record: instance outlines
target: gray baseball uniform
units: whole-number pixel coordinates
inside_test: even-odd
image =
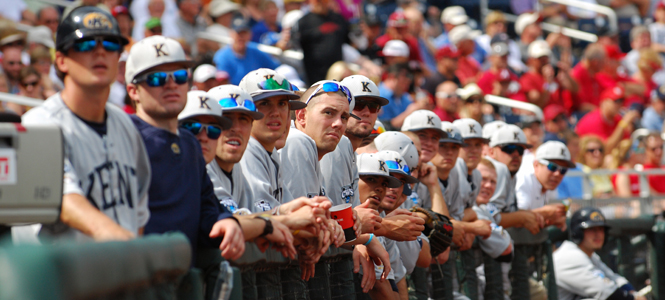
[[[490,257],[495,258],[499,257],[507,248],[511,242],[511,238],[508,232],[496,224],[491,213],[487,210],[487,206],[483,204],[472,207],[480,220],[488,220],[492,222],[491,224],[492,232],[489,238],[485,239],[479,239],[479,244],[483,252],[487,253]]]
[[[146,225],[150,215],[148,208],[148,190],[150,183],[150,164],[142,138],[127,114],[112,104],[106,104],[105,132],[95,130],[92,126],[102,127],[83,121],[67,107],[58,93],[50,97],[41,106],[33,108],[24,115],[22,120],[25,125],[56,124],[61,128],[64,136],[64,169],[63,194],[78,194],[88,199],[90,203],[111,219],[130,232],[138,234],[138,229]],[[40,234],[49,234],[53,237],[62,238],[71,238],[81,241],[92,240],[80,231],[72,229],[59,221],[55,225],[43,225]]]
[[[602,300],[606,299],[611,295],[619,288],[628,283],[625,278],[615,273],[601,261],[600,257],[595,253],[590,257],[583,252],[576,244],[569,241],[564,241],[560,248],[553,253],[554,266],[559,299],[570,300],[589,298]]]
[[[452,168],[450,172],[448,178],[444,181],[439,179],[439,185],[443,192],[443,196],[447,204],[450,216],[451,217],[456,220],[462,220],[464,213],[465,206],[464,205],[463,200],[459,191],[461,186],[458,183],[460,179],[459,170],[456,168]]]
[[[242,208],[250,209],[250,201],[255,198],[252,195],[252,191],[244,175],[240,164],[235,164],[230,175],[223,171],[215,160],[206,165],[208,174],[214,187],[214,191],[221,204],[225,206],[233,213],[235,213],[237,209]]]
[[[261,212],[270,210],[280,205],[283,200],[283,187],[279,173],[279,160],[273,157],[274,152],[270,153],[254,138],[250,136],[246,150],[240,162],[245,177],[251,188],[253,198],[249,206],[252,212]]]
[[[516,179],[512,176],[506,165],[488,156],[484,157],[492,162],[495,168],[497,175],[497,184],[495,192],[487,205],[487,210],[492,213],[494,219],[497,224],[501,224],[501,217],[500,212],[514,212],[518,210],[515,198]]]
[[[425,242],[429,243],[428,239],[423,233],[414,241],[405,241],[396,243],[400,253],[401,262],[404,267],[407,274],[411,274],[415,267],[422,248],[422,243]]]
[[[325,195],[325,191],[322,185],[322,176],[318,156],[318,151],[315,141],[299,130],[291,128],[284,147],[280,151],[282,166],[282,171],[285,175],[283,179],[285,189],[295,198],[304,196],[308,197],[321,196]]]
[[[480,184],[482,180],[482,176],[478,170],[473,170],[471,176],[468,175],[468,170],[466,164],[463,159],[459,158],[458,159],[455,167],[459,174],[459,194],[462,199],[462,202],[464,206],[464,209],[471,208],[475,205],[477,196],[479,192]]]
[[[333,205],[349,203],[353,205],[358,197],[358,180],[356,160],[356,156],[350,141],[346,136],[342,136],[341,140],[334,151],[324,155],[320,162],[320,166],[323,179],[323,185]],[[354,168],[355,172],[356,177],[354,177]]]

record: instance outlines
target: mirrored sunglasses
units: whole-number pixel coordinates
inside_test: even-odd
[[[215,140],[219,138],[222,132],[222,127],[218,125],[213,124],[209,124],[198,122],[189,121],[183,123],[180,127],[189,131],[196,136],[203,130],[205,130],[208,138]]]

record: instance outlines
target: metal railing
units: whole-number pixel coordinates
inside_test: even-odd
[[[544,1],[551,2],[573,7],[591,11],[607,16],[608,18],[610,30],[613,32],[618,32],[618,18],[615,11],[610,7],[593,3],[583,2],[575,0],[541,0]]]
[[[510,107],[525,110],[534,113],[538,119],[542,121],[544,117],[542,109],[535,105],[530,103],[514,100],[507,98],[489,94],[485,96],[485,101],[492,104]]]
[[[72,1],[58,0],[36,0],[39,2],[64,7],[68,7],[76,4]]]
[[[256,44],[258,49],[263,52],[275,56],[281,56],[287,58],[298,60],[303,60],[304,56],[302,52],[291,50],[283,50],[277,47],[261,44]],[[233,43],[233,39],[232,38],[206,32],[197,32],[197,38],[200,38],[220,43],[220,44],[227,45]]]
[[[33,98],[6,93],[0,92],[0,101],[13,103],[17,104],[31,107],[35,107],[40,105],[43,104],[44,100],[41,100]]]

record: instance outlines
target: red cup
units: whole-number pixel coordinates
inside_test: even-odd
[[[338,222],[344,231],[346,243],[352,241],[356,239],[356,235],[353,227],[354,223],[353,216],[353,212],[351,204],[343,204],[334,206],[330,208],[331,217]]]

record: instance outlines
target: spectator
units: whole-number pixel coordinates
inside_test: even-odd
[[[395,64],[404,64],[409,62],[410,51],[407,44],[400,40],[390,40],[383,46],[383,50],[381,52],[384,58],[384,64],[388,67]]]
[[[465,24],[469,20],[463,7],[459,6],[450,6],[443,10],[441,17],[441,22],[443,26],[444,31],[434,40],[434,46],[439,49],[446,46],[454,46],[454,44],[450,42],[449,38],[449,34],[452,29],[459,25]]]
[[[583,178],[576,176],[568,176],[563,178],[562,182],[558,187],[556,191],[559,199],[582,199],[584,191],[583,186]],[[572,171],[582,171],[583,165],[577,161],[580,151],[580,139],[578,135],[571,131],[569,131],[565,140],[565,142],[571,154],[571,160],[575,163],[575,167],[568,169]]]
[[[424,64],[429,71],[435,71],[437,63],[433,54],[436,53],[436,48],[430,41],[424,28],[425,23],[423,15],[419,10],[412,6],[404,9],[404,14],[408,21],[409,34],[415,38],[416,38],[418,44],[419,54]]]
[[[132,106],[131,100],[127,96],[127,92],[125,78],[124,76],[126,68],[126,63],[129,52],[123,52],[120,57],[118,61],[118,74],[115,81],[111,85],[111,89],[107,103],[111,103],[121,108],[126,112],[130,114],[135,114],[134,106]]]
[[[44,89],[44,97],[47,98],[56,93],[56,89],[53,83],[49,77],[50,72],[52,67],[52,57],[49,50],[42,48],[37,48],[31,52],[30,59],[30,66],[36,69],[40,74],[42,82]]]
[[[115,6],[111,11],[112,15],[116,18],[121,33],[123,37],[127,38],[129,42],[125,47],[125,51],[129,52],[133,43],[132,35],[132,31],[134,26],[133,21],[130,14],[128,9],[123,6]]]
[[[529,57],[528,61],[529,71],[520,77],[520,83],[525,94],[529,102],[543,108],[548,104],[552,102],[562,104],[566,103],[569,108],[573,106],[570,92],[577,93],[578,86],[568,73],[570,68],[565,63],[561,62],[558,65],[558,74],[550,63],[550,56],[553,55],[549,45],[546,41],[538,40],[529,45],[528,51]]]
[[[155,17],[150,19],[145,23],[145,27],[144,36],[148,37],[156,35],[162,35],[162,28],[161,19]]]
[[[660,133],[651,133],[644,138],[645,146],[645,160],[643,165],[645,170],[652,169],[663,169],[661,165],[663,154],[663,140],[660,135]],[[649,175],[648,177],[650,188],[651,186],[652,192],[659,194],[665,194],[665,175]]]
[[[644,110],[642,119],[641,120],[641,126],[651,131],[659,132],[663,132],[663,124],[665,121],[665,85],[661,86],[652,93],[651,100],[651,105]]]
[[[450,81],[445,81],[438,86],[435,95],[435,102],[436,106],[433,111],[441,120],[441,121],[452,122],[455,120],[460,118],[459,113],[458,115],[460,104],[460,97],[457,93],[458,87],[454,82]]]
[[[552,140],[561,142],[565,143],[564,135],[569,131],[568,124],[566,120],[566,113],[565,109],[561,106],[557,104],[552,104],[545,107],[544,111],[545,133],[544,138],[544,142]]]
[[[665,2],[659,0],[653,15],[653,17],[655,22],[650,24],[648,28],[650,33],[652,43],[651,47],[655,50],[662,54],[665,53]]]
[[[305,1],[303,0],[284,0],[283,2],[285,14],[289,12],[297,10],[301,10],[302,6]]]
[[[629,170],[634,169],[637,164],[643,164],[645,158],[644,147],[639,145],[640,144],[637,140],[634,141],[627,139],[620,142],[618,147],[611,152],[613,165],[609,166],[610,169]],[[612,174],[611,179],[616,194],[620,197],[632,197],[639,196],[640,190],[639,178],[637,174]]]
[[[329,0],[310,0],[310,12],[298,20],[297,26],[293,38],[300,42],[295,42],[303,51],[304,56],[303,61],[308,83],[314,83],[324,79],[328,70],[333,63],[343,60],[342,53],[342,44],[350,42],[348,36],[349,29],[347,21],[340,15],[329,9]]]
[[[578,158],[578,162],[582,164],[582,170],[586,172],[603,168],[605,149],[606,149],[601,138],[594,135],[590,135],[586,136],[583,136],[580,141],[580,150]],[[611,196],[613,193],[613,188],[609,175],[590,175],[589,177],[591,181],[593,197],[601,197],[605,198]]]
[[[5,74],[7,78],[7,84],[9,88],[9,93],[15,94],[19,94],[19,77],[20,71],[23,66],[21,59],[21,52],[20,48],[14,47],[10,47],[2,50],[2,69]]]
[[[21,68],[19,75],[19,93],[18,95],[37,99],[44,100],[45,98],[43,94],[43,87],[41,83],[41,76],[39,72],[35,69],[29,66]],[[13,103],[7,103],[7,108],[19,115],[23,115],[28,109],[28,107],[21,105]]]
[[[654,75],[662,70],[663,63],[657,52],[649,48],[645,48],[639,51],[639,59],[637,62],[638,72],[633,73],[632,79],[637,83],[641,84],[644,88],[643,94],[637,94],[627,99],[627,106],[633,103],[638,103],[642,105],[648,104],[653,92],[659,86],[653,81]]]
[[[463,85],[473,82],[477,82],[480,74],[480,65],[471,55],[475,50],[475,44],[474,40],[481,34],[479,30],[473,30],[467,25],[463,24],[452,29],[449,33],[450,42],[457,48],[459,54],[458,63],[458,68],[456,72],[457,77],[458,77]]]
[[[177,0],[177,4],[179,9],[179,16],[176,21],[180,33],[186,44],[191,47],[190,52],[194,58],[198,53],[196,42],[196,37],[197,33],[205,31],[207,25],[204,18],[200,16],[201,8],[201,0]]]
[[[626,55],[621,52],[618,46],[614,45],[605,46],[605,48],[607,55],[602,71],[597,74],[596,78],[602,91],[610,90],[615,87],[621,87],[623,90],[626,97],[630,97],[635,95],[639,96],[643,95],[645,88],[643,85],[636,82],[627,76],[622,72],[619,71],[620,61]]]
[[[56,32],[58,26],[60,22],[60,15],[58,10],[52,6],[45,6],[37,12],[36,18],[37,16],[37,21],[35,25],[40,26],[45,26],[49,28],[52,32]]]
[[[268,45],[274,45],[281,39],[280,32],[282,32],[282,28],[278,21],[278,16],[279,10],[275,2],[268,0],[260,2],[259,7],[261,11],[263,19],[255,24],[252,28],[252,41],[256,43],[260,43]]]
[[[348,66],[345,62],[341,61],[340,61],[333,64],[328,71],[326,76],[326,80],[329,80],[340,81],[346,77],[354,75],[354,73]]]
[[[228,84],[229,76],[227,72],[223,71],[218,71],[215,66],[208,64],[202,64],[197,67],[194,71],[192,77],[194,86],[197,90],[208,91],[214,87],[222,85]]]
[[[484,99],[484,95],[481,89],[474,83],[467,84],[463,89],[456,90],[459,96],[462,101],[462,106],[459,115],[462,118],[469,118],[475,120],[482,125],[485,123],[483,118],[483,114],[482,107],[485,103]]]
[[[50,50],[51,49],[55,49],[55,43],[53,38],[53,34],[49,28],[44,26],[38,26],[36,27],[32,27],[28,32],[26,40],[27,44],[27,50],[30,54],[37,48],[44,48]]]
[[[525,101],[525,99],[520,91],[519,79],[513,72],[508,69],[508,47],[506,43],[501,40],[496,36],[493,41],[488,61],[489,63],[489,69],[483,73],[478,81],[478,85],[484,94],[489,94],[509,98],[516,100]]]
[[[601,88],[595,76],[602,70],[606,55],[603,44],[597,43],[588,46],[585,50],[582,60],[571,70],[571,77],[578,83],[579,89],[575,96],[575,98],[579,104],[578,110],[583,114],[593,110],[597,109],[600,103],[600,98]]]
[[[164,27],[163,30],[163,35],[168,37],[179,38],[182,36],[177,25],[177,20],[179,16],[178,12],[178,8],[176,4],[176,0],[133,0],[129,6],[129,10],[135,22],[133,31],[132,32],[134,41],[139,41],[145,37],[143,29],[144,24],[150,19],[154,17],[159,18]]]
[[[587,114],[577,123],[575,131],[582,137],[586,135],[595,135],[599,137],[605,142],[608,149],[613,149],[621,139],[628,138],[629,133],[634,121],[639,117],[639,112],[632,110],[627,113],[623,117],[618,113],[624,101],[624,90],[618,86],[604,91],[601,95],[601,102],[599,108]]]
[[[359,26],[362,32],[362,42],[357,42],[356,46],[361,54],[368,57],[371,60],[378,64],[382,63],[381,62],[381,57],[380,56],[382,47],[376,44],[376,40],[381,34],[382,29],[381,24],[379,19],[371,15],[367,15],[360,21]]]
[[[206,32],[207,32],[224,37],[230,37],[231,25],[234,18],[234,14],[240,11],[240,6],[237,4],[228,0],[213,0],[209,5],[208,11],[211,18],[214,23],[206,28]]]
[[[651,36],[647,27],[643,26],[636,26],[631,29],[630,34],[630,40],[631,50],[623,58],[621,62],[622,65],[625,69],[628,75],[632,75],[638,71],[637,63],[640,57],[640,50],[652,47],[651,46]]]
[[[422,61],[417,39],[409,33],[408,22],[404,13],[400,11],[398,11],[391,14],[386,26],[386,33],[378,38],[377,37],[376,44],[381,47],[385,47],[389,41],[397,40],[401,40],[408,46],[409,54],[408,59],[411,61]]]
[[[525,149],[524,153],[522,157],[522,162],[518,171],[518,173],[532,173],[533,171],[534,154],[539,146],[543,143],[544,130],[543,129],[542,121],[538,119],[534,116],[522,116],[521,124],[521,128],[525,135],[527,143],[533,147]]]
[[[520,50],[516,42],[511,40],[505,34],[507,30],[505,17],[503,13],[499,11],[492,11],[484,18],[486,33],[476,39],[477,45],[483,49],[487,53],[491,55],[491,44],[494,44],[494,37],[498,35],[505,35],[503,39],[507,44],[508,48],[508,64],[510,68],[519,73],[527,72],[527,66],[521,61]]]
[[[378,118],[385,125],[394,128],[401,128],[404,119],[414,111],[424,108],[420,103],[414,103],[408,91],[408,89],[412,82],[413,78],[406,64],[397,64],[389,67],[385,78],[379,85],[379,91],[381,96],[389,100],[389,104],[385,106],[380,110]]]
[[[451,81],[455,83],[457,87],[461,87],[461,83],[459,79],[455,74],[458,66],[457,65],[459,55],[457,51],[450,47],[443,47],[436,52],[436,60],[437,60],[435,72],[431,72],[433,74],[426,78],[422,87],[425,90],[431,95],[435,95],[438,86],[445,81]]]
[[[265,68],[276,69],[279,65],[274,59],[257,48],[256,44],[250,42],[252,33],[251,33],[248,20],[240,17],[233,20],[231,35],[233,39],[233,43],[217,51],[214,56],[213,60],[218,70],[229,73],[229,80],[231,84],[237,85],[245,75],[254,70],[261,68]]]
[[[540,17],[538,13],[524,13],[520,14],[515,22],[515,31],[520,38],[517,44],[520,50],[520,55],[523,62],[527,62],[529,57],[528,54],[528,48],[530,44],[539,39],[542,39],[542,30],[540,26]]]

